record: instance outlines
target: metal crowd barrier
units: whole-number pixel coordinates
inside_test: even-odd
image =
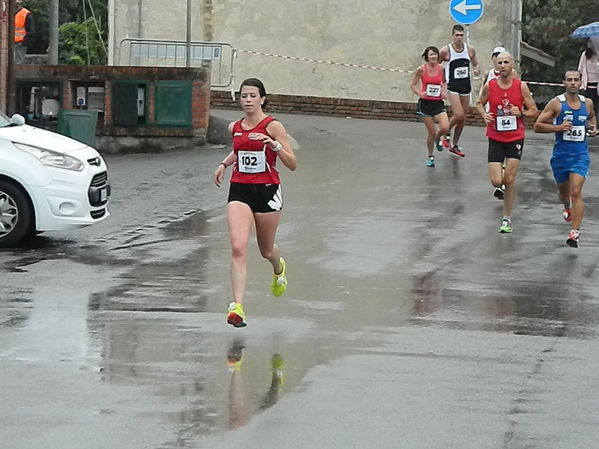
[[[204,67],[211,66],[211,87],[229,87],[233,83],[234,73],[234,49],[229,43],[194,41],[188,43],[184,41],[150,39],[130,38],[123,38],[120,43],[119,65],[162,67]]]

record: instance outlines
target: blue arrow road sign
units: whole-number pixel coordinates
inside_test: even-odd
[[[450,0],[449,10],[450,14],[454,21],[466,25],[472,24],[480,19],[484,10],[483,0]]]

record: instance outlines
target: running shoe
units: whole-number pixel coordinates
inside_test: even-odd
[[[572,229],[569,234],[567,239],[566,242],[567,245],[574,248],[578,248],[580,240],[579,231],[577,230]]]
[[[566,222],[571,222],[572,220],[572,210],[569,208],[564,208],[562,213],[563,217]]]
[[[272,292],[274,296],[279,297],[285,293],[287,286],[286,269],[286,265],[284,259],[280,256],[280,263],[282,270],[280,274],[273,274],[273,279],[271,287]]]
[[[281,386],[283,382],[285,364],[281,355],[279,354],[274,354],[271,359],[271,363],[273,378],[276,378]]]
[[[502,220],[499,230],[500,233],[510,233],[512,232],[512,228],[511,219],[509,218],[504,217]]]
[[[461,147],[457,145],[453,145],[449,150],[449,152],[450,152],[456,156],[461,157],[465,157],[465,153],[463,151],[462,147]]]
[[[435,162],[434,157],[430,157],[425,161],[425,165],[428,167],[435,167]]]
[[[243,351],[245,347],[243,341],[239,340],[235,340],[232,344],[229,349],[227,355],[227,362],[230,373],[231,372],[239,371],[241,369],[243,357]]]
[[[450,140],[449,136],[444,136],[441,140],[442,146],[448,149],[451,147]]]
[[[504,198],[504,190],[501,188],[495,188],[494,193],[493,192],[494,197],[498,199],[499,200],[503,200]]]
[[[436,141],[435,139],[435,146],[437,150],[441,152],[442,151],[444,146],[442,142],[441,143],[441,139],[437,139]]]
[[[235,327],[245,327],[247,324],[245,320],[245,314],[243,310],[242,304],[234,301],[228,305],[227,323],[232,325]]]

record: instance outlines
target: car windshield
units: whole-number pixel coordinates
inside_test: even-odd
[[[0,112],[0,127],[3,127],[12,125],[12,120],[1,111]]]

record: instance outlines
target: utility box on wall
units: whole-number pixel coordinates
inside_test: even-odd
[[[192,84],[188,81],[158,81],[155,85],[155,124],[163,126],[191,126],[192,105],[191,101]]]
[[[145,104],[145,84],[137,82],[119,82],[112,83],[112,105],[113,125],[118,126],[135,127],[146,123]]]
[[[122,151],[143,151],[162,150],[184,146],[196,147],[205,143],[208,126],[210,99],[210,71],[204,68],[166,68],[162,67],[64,66],[21,65],[16,68],[17,83],[32,87],[41,80],[51,80],[60,89],[60,109],[94,112],[98,118],[96,131],[97,137],[96,145],[100,150],[114,153]],[[30,98],[29,94],[20,102],[22,109],[26,110]],[[79,116],[69,116],[64,119],[71,123],[85,118]],[[82,123],[83,128],[89,132],[89,127]]]
[[[82,110],[66,110],[64,109],[60,111],[58,126],[58,132],[95,148],[96,140],[96,126],[98,114],[98,111]]]

